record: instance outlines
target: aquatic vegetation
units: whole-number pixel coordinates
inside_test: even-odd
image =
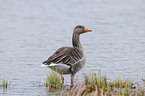
[[[37,87],[42,87],[46,84],[44,83],[42,83],[41,80],[40,81],[34,82],[32,82],[33,86],[34,87],[39,86]]]
[[[9,80],[3,80],[2,85],[0,85],[4,87],[3,88],[7,89],[8,87],[8,86],[12,83],[7,81]]]
[[[6,89],[7,91],[8,86],[12,83],[7,81],[9,80],[3,80],[2,84],[0,86],[4,87],[3,88],[4,93],[5,91]]]
[[[83,78],[84,77],[82,81],[74,85],[73,87],[69,86],[68,86],[64,88],[63,84],[64,78],[63,80],[63,75],[61,75],[53,71],[50,71],[47,75],[46,83],[44,85],[49,88],[49,91],[55,91],[55,92],[60,90],[62,91],[58,93],[62,95],[60,96],[117,96],[115,95],[124,96],[145,96],[145,83],[144,79],[143,82],[141,84],[135,83],[132,82],[134,81],[129,78],[125,79],[121,78],[121,77],[112,81],[112,80],[107,79],[107,77],[105,76],[97,76],[95,73],[83,74]],[[63,92],[62,90],[63,88]]]
[[[63,74],[61,74],[61,75],[53,71],[51,71],[51,73],[50,71],[48,75],[47,73],[46,85],[45,83],[46,87],[49,87],[50,90],[62,89],[64,81]]]
[[[84,73],[84,78],[83,83],[79,83],[75,85],[69,90],[63,90],[65,91],[61,94],[64,96],[64,95],[67,96],[112,96],[117,95],[122,96],[126,95],[124,96],[145,96],[145,91],[144,86],[145,88],[145,82],[141,83],[140,85],[135,83],[134,84],[132,80],[128,78],[126,79],[121,79],[123,78],[116,79],[112,81],[107,79],[106,76],[102,77],[102,76],[97,77],[97,75],[93,73],[88,74],[90,75],[85,75]]]
[[[60,74],[51,70],[48,74],[45,75],[47,75],[46,82],[45,83],[41,81],[41,77],[40,80],[36,82],[32,82],[34,88],[35,87],[46,87],[47,88],[48,86],[49,90],[49,91],[53,91],[60,90],[63,88],[64,78],[63,79],[63,74]]]

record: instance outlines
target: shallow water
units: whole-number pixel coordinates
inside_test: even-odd
[[[45,83],[46,75],[51,69],[41,67],[41,63],[57,49],[63,46],[71,46],[71,38],[73,29],[76,25],[81,24],[91,29],[94,29],[92,33],[83,34],[81,37],[81,41],[84,48],[87,54],[87,62],[85,66],[76,76],[77,79],[82,80],[82,73],[87,73],[93,71],[97,73],[101,72],[102,75],[106,75],[110,79],[118,78],[121,76],[125,78],[130,77],[136,82],[140,82],[143,77],[145,80],[145,26],[145,11],[144,0],[126,0],[125,2],[122,0],[94,0],[90,1],[86,0],[69,0],[67,1],[63,0],[55,2],[52,0],[45,0],[41,1],[35,0],[1,0],[0,3],[0,69],[0,83],[5,79],[12,82],[6,93],[3,93],[3,89],[0,87],[0,95],[5,96],[9,95],[14,96],[20,95],[27,96],[43,96],[49,94],[53,95],[54,93],[48,91],[48,89],[44,87],[32,86],[37,83],[41,81],[41,84]],[[69,84],[70,76],[65,76],[65,84]]]

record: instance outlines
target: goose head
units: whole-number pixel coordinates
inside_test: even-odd
[[[93,30],[89,29],[82,25],[77,25],[74,29],[74,33],[80,34],[90,32]]]

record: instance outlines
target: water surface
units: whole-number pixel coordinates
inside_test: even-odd
[[[93,71],[97,73],[101,72],[102,75],[106,75],[110,79],[118,78],[121,76],[125,78],[129,77],[136,81],[140,82],[143,77],[145,80],[145,26],[145,11],[144,0],[125,0],[127,1],[119,0],[94,0],[90,1],[86,0],[69,0],[67,1],[63,0],[55,2],[54,0],[45,0],[41,1],[37,0],[1,0],[0,3],[0,83],[5,79],[12,82],[6,93],[3,93],[3,89],[0,89],[0,95],[5,96],[10,95],[15,96],[19,95],[28,96],[42,96],[54,93],[48,92],[47,88],[44,87],[32,86],[38,82],[45,83],[46,75],[51,69],[41,67],[41,63],[49,57],[54,51],[60,47],[65,46],[71,46],[71,38],[73,29],[76,25],[81,24],[93,30],[93,32],[81,35],[81,41],[84,48],[87,54],[87,62],[85,66],[76,76],[77,79],[82,80],[82,73],[87,73]],[[65,81],[68,81],[64,84],[69,84],[70,76],[65,76]]]

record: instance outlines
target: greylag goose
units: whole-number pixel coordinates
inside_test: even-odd
[[[71,74],[71,85],[73,85],[73,79],[75,74],[81,69],[82,69],[85,64],[86,60],[86,55],[84,50],[80,42],[79,38],[80,34],[85,33],[92,31],[92,30],[89,29],[81,25],[79,25],[75,27],[73,32],[72,41],[73,47],[63,47],[59,48],[56,52],[45,61],[44,61],[42,66],[46,66],[59,73],[67,74]]]

